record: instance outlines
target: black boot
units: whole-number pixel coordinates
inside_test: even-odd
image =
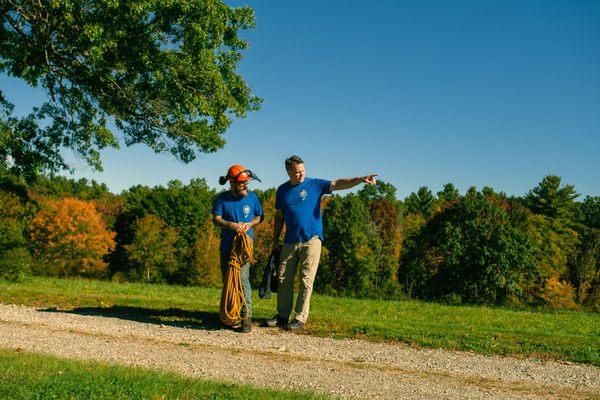
[[[245,333],[247,333],[251,331],[252,329],[252,321],[250,317],[244,317],[242,320],[241,328],[240,332]]]
[[[302,329],[304,325],[304,323],[295,319],[291,322],[292,323],[287,324],[286,329],[292,331],[297,331]]]
[[[277,315],[273,318],[265,321],[264,324],[265,327],[277,327],[284,328],[287,324],[287,320],[283,318],[282,318]]]

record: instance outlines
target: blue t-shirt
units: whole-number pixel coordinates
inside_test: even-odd
[[[331,193],[330,187],[331,182],[328,180],[309,178],[305,178],[303,182],[294,186],[288,181],[277,188],[275,208],[283,211],[286,232],[284,242],[289,243],[306,242],[314,236],[318,236],[323,241],[323,228],[321,208],[320,209],[322,195]]]
[[[221,216],[225,221],[234,222],[251,222],[255,216],[263,217],[263,210],[260,202],[255,193],[249,192],[245,197],[234,197],[230,191],[219,193],[212,208],[212,214]],[[221,251],[229,251],[236,233],[236,231],[229,229],[222,229],[221,234],[221,242],[220,247]],[[253,240],[253,227],[247,233]]]

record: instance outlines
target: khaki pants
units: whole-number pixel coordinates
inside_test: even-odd
[[[319,237],[315,236],[308,241],[303,243],[298,243],[284,244],[282,248],[278,274],[279,282],[277,293],[277,309],[279,317],[287,320],[291,314],[293,302],[294,279],[298,270],[300,280],[294,318],[303,323],[307,321],[309,310],[310,299],[312,292],[313,284],[317,270],[321,252],[321,241]]]

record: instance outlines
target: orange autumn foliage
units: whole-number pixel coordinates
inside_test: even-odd
[[[107,263],[101,258],[115,248],[115,233],[108,230],[101,216],[92,203],[72,198],[64,198],[59,200],[46,200],[42,202],[42,208],[31,222],[29,229],[34,250],[34,254],[39,261],[62,275],[75,275],[98,276],[107,268]]]

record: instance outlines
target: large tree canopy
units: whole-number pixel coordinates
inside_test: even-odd
[[[67,167],[60,153],[61,146],[73,149],[75,153],[97,169],[102,169],[98,149],[120,145],[113,127],[121,131],[125,144],[145,143],[157,152],[169,152],[184,162],[192,161],[198,152],[213,152],[225,145],[222,135],[231,123],[231,116],[244,117],[247,111],[257,110],[261,104],[235,69],[248,42],[238,37],[238,31],[254,27],[254,13],[250,7],[232,8],[217,0],[0,0],[0,72],[25,80],[31,86],[44,88],[49,100],[25,119],[11,117],[12,108],[0,93],[0,165],[21,174],[34,174],[42,170],[56,171]]]

